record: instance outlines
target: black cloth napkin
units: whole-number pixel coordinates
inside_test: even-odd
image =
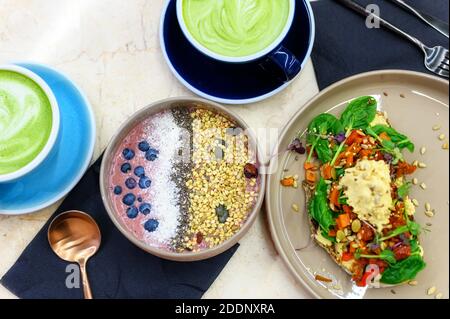
[[[421,50],[407,40],[382,27],[369,29],[365,25],[366,18],[339,3],[334,0],[321,0],[312,3],[316,24],[316,37],[312,57],[319,88],[322,89],[337,81],[349,76],[363,72],[382,69],[403,69],[429,73],[424,66],[424,56]],[[354,0],[365,7],[369,4],[377,4],[380,9],[380,16],[398,27],[414,36],[429,46],[441,45],[447,48],[449,43],[446,37],[414,16],[387,0]],[[421,10],[446,22],[449,20],[449,0],[407,0],[406,2]]]
[[[64,201],[55,215],[68,210],[81,210],[87,212],[95,219],[99,226],[102,234],[102,244],[99,251],[88,263],[88,273],[94,298],[138,298],[143,299],[156,298],[191,299],[200,298],[213,282],[237,249],[238,244],[227,251],[215,257],[203,261],[183,263],[164,260],[149,254],[135,246],[118,231],[109,218],[102,202],[99,187],[99,176],[101,160],[100,158],[87,172],[75,188]],[[66,278],[71,274],[66,272],[66,267],[68,263],[61,260],[51,251],[47,239],[47,232],[49,221],[39,232],[12,267],[0,281],[10,291],[21,298],[39,299],[43,298],[62,299],[83,298],[82,288],[67,289],[66,284]]]

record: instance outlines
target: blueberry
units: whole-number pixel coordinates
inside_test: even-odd
[[[145,158],[150,161],[154,161],[158,156],[159,155],[159,151],[155,149],[151,148],[150,149],[146,151]]]
[[[128,148],[125,148],[122,153],[122,154],[126,160],[130,160],[134,158],[135,154],[134,151]]]
[[[114,190],[114,194],[119,195],[122,193],[122,187],[120,186],[115,186],[113,192]]]
[[[150,148],[150,146],[148,142],[144,141],[143,141],[138,144],[138,149],[143,152],[145,152],[149,150]]]
[[[135,200],[135,195],[131,193],[129,193],[125,195],[122,200],[123,203],[128,206],[132,206],[134,204]]]
[[[129,173],[127,172],[131,171],[132,168],[130,164],[129,163],[125,163],[121,165],[121,171],[124,173]]]
[[[135,168],[134,173],[137,177],[141,177],[145,176],[145,171],[144,167],[140,166],[139,166]]]
[[[131,219],[133,219],[137,217],[139,212],[137,208],[134,206],[130,207],[129,207],[126,212],[127,213],[127,217]]]
[[[151,212],[151,208],[152,208],[151,204],[147,203],[144,203],[140,205],[139,210],[142,214],[147,215]]]
[[[135,179],[131,177],[127,179],[126,178],[125,184],[128,189],[134,189],[137,185],[137,183]]]
[[[142,197],[138,197],[137,200],[138,202],[142,202],[143,201]]]
[[[149,219],[149,220],[145,222],[144,227],[148,232],[153,232],[158,228],[159,224],[159,222],[155,219]]]
[[[139,183],[139,187],[142,189],[149,188],[151,185],[151,181],[148,177],[144,176],[140,178]]]

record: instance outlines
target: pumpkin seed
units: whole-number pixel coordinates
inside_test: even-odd
[[[336,238],[338,241],[342,241],[345,240],[346,236],[344,232],[342,230],[338,230],[336,234]]]
[[[432,287],[430,287],[427,291],[427,295],[433,295],[436,291],[436,287],[434,286]]]
[[[353,232],[357,233],[361,228],[361,223],[359,219],[355,219],[352,223],[351,227]]]
[[[420,152],[421,155],[424,155],[426,151],[426,147],[421,147]]]

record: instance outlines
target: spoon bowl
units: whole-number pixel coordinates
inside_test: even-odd
[[[92,299],[92,294],[87,275],[86,266],[88,259],[97,252],[100,246],[101,240],[101,234],[98,226],[93,218],[84,212],[74,210],[65,212],[55,217],[50,224],[48,231],[48,241],[53,251],[62,259],[69,262],[75,262],[79,264],[82,277],[84,295],[86,299]]]

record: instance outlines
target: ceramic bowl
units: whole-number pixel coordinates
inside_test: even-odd
[[[122,234],[134,244],[147,252],[159,257],[170,260],[179,261],[193,261],[206,259],[217,255],[225,251],[235,245],[247,232],[254,222],[261,207],[263,199],[265,186],[265,175],[259,174],[259,192],[252,210],[248,213],[248,217],[240,229],[234,236],[222,243],[214,247],[196,251],[189,251],[180,253],[152,246],[137,238],[124,224],[115,209],[112,200],[111,189],[109,183],[110,169],[122,141],[138,123],[160,112],[171,108],[175,106],[193,106],[213,111],[223,115],[235,123],[239,127],[245,131],[250,127],[239,117],[222,106],[218,104],[201,99],[195,98],[172,98],[156,102],[142,109],[127,119],[114,136],[106,149],[101,167],[100,178],[100,183],[102,198],[107,211],[112,221]],[[249,134],[249,144],[257,146],[255,138]],[[257,162],[261,163],[260,149],[256,147],[257,152],[256,157]]]

